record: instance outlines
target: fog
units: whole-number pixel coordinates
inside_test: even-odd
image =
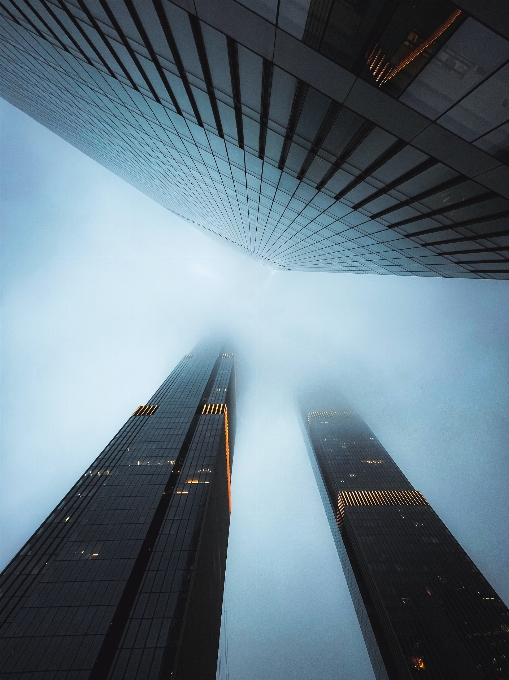
[[[10,105],[2,102],[2,419],[2,537],[0,567],[4,567],[139,404],[145,403],[183,355],[205,336],[218,333],[232,343],[237,356],[238,419],[233,471],[233,506],[225,591],[229,680],[332,679],[368,680],[373,676],[299,428],[293,395],[305,385],[339,389],[361,414],[416,488],[421,491],[502,597],[509,604],[508,457],[509,282],[274,271],[177,218]]]

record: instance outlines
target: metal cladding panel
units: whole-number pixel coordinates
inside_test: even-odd
[[[225,404],[233,378],[233,354],[223,354],[219,345],[201,345],[184,358],[146,405],[138,409],[1,575],[0,612],[0,677],[21,678],[73,677],[94,680],[134,677],[155,678],[174,672],[180,651],[192,645],[200,666],[199,677],[215,679],[229,520],[231,448],[227,438],[227,411]],[[201,597],[202,581],[209,578],[206,598]],[[195,609],[199,599],[203,618],[197,619]],[[174,677],[189,677],[179,671]]]
[[[380,2],[346,4],[337,0],[296,4],[286,0],[265,4],[224,0],[191,3],[162,0],[42,0],[35,2],[6,0],[0,7],[0,91],[3,97],[176,214],[273,268],[296,270],[481,278],[509,278],[509,190],[504,179],[509,158],[509,110],[501,97],[509,71],[509,43],[450,2],[384,3]],[[489,55],[482,44],[492,45]]]

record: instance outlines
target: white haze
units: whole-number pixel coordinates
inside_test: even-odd
[[[353,403],[418,490],[422,491],[505,601],[509,602],[509,535],[507,531],[509,282],[275,272],[186,224],[15,109],[2,102],[3,287],[2,310],[2,566],[7,563],[138,405],[144,404],[183,355],[210,332],[232,339],[238,359],[238,423],[233,476],[233,505],[226,587],[229,680],[332,679],[368,680],[373,677],[309,463],[292,402],[296,387],[311,383],[337,386]]]

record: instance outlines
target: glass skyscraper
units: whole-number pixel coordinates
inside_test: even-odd
[[[422,494],[413,487],[363,420],[353,410],[303,411],[302,415],[311,461],[368,651],[377,680],[409,680],[421,676],[434,680],[502,680],[509,677],[509,610],[432,509]]]
[[[186,355],[145,406],[139,407],[3,572],[0,578],[0,678],[26,680],[109,680],[173,678],[177,680],[216,680],[230,509],[230,481],[235,419],[235,382],[233,354],[223,350],[218,343],[206,343]]]
[[[0,5],[0,93],[6,99],[175,213],[276,269],[480,278],[509,278],[509,25],[505,4],[469,0],[216,0],[1,0]]]

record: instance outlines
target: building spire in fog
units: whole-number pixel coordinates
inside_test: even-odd
[[[353,410],[333,407],[302,412],[310,458],[368,651],[377,680],[409,680],[425,670],[424,677],[436,680],[500,680],[509,677],[509,610],[432,509],[422,494],[413,487],[363,420]]]
[[[162,677],[178,680],[215,680],[217,664],[231,501],[230,480],[235,422],[234,356],[216,343],[204,343],[185,356],[145,406],[139,407],[17,555],[0,576],[0,678],[74,678],[82,680],[120,680],[127,677],[156,680]]]

